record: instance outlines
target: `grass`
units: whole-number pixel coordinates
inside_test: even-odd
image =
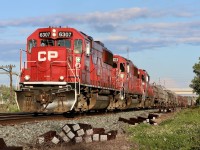
[[[1,104],[0,107],[0,113],[13,112],[19,112],[20,111],[17,106],[16,104],[12,104],[6,103],[8,104]]]
[[[180,112],[175,115],[173,119],[169,119],[164,121],[160,124],[157,126],[153,126],[146,124],[141,124],[135,127],[130,127],[128,130],[131,136],[130,140],[137,145],[138,149],[145,150],[175,150],[173,149],[180,150],[199,150],[200,148],[200,107],[197,108],[181,110]]]

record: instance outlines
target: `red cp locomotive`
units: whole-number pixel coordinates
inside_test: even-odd
[[[78,111],[82,111],[104,109],[112,110],[115,109],[125,109],[139,107],[146,107],[155,106],[154,101],[155,97],[152,86],[149,83],[150,77],[146,71],[138,68],[129,60],[119,55],[113,55],[113,53],[105,47],[103,43],[99,41],[94,41],[93,38],[73,28],[64,27],[50,27],[38,29],[27,38],[26,60],[21,68],[20,85],[20,89],[16,91],[18,104],[21,110],[21,111],[42,112],[65,112],[73,110]]]

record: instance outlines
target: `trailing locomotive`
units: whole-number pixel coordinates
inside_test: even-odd
[[[146,71],[142,69],[138,69],[130,60],[118,55],[114,55],[111,51],[106,48],[102,42],[93,40],[93,38],[73,28],[50,27],[48,28],[40,28],[33,32],[27,39],[26,56],[26,60],[20,68],[21,73],[20,78],[20,89],[16,91],[18,104],[21,111],[40,112],[54,112],[81,111],[104,109],[110,110],[117,109],[124,109],[145,107],[166,106],[164,107],[175,105],[176,98],[175,94],[168,92],[167,96],[171,98],[167,101],[166,97],[158,97],[165,93],[159,94],[159,87],[150,84],[150,77]]]

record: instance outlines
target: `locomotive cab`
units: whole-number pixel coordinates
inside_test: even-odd
[[[113,106],[114,106],[119,109],[125,109],[130,108],[143,107],[142,100],[141,101],[142,93],[142,89],[143,87],[139,84],[141,83],[141,79],[139,77],[138,70],[136,66],[129,60],[123,57],[118,55],[114,55],[113,60],[113,67],[112,76],[113,76],[112,80],[114,84],[114,87],[118,90],[115,94],[114,98],[114,102],[111,102],[109,108]]]
[[[153,101],[153,97],[154,93],[153,92],[153,88],[150,84],[150,77],[146,70],[140,69],[139,70],[139,77],[141,80],[141,84],[143,91],[142,98],[144,101],[144,107],[148,107],[152,106],[154,102]]]
[[[27,40],[26,60],[23,67],[21,64],[20,89],[16,91],[17,95],[17,99],[19,106],[22,111],[42,111],[65,112],[73,109],[76,103],[78,94],[80,93],[80,83],[85,83],[89,84],[90,82],[89,66],[90,44],[90,39],[85,38],[85,36],[76,30],[72,28],[56,28],[51,27],[47,28],[42,28],[37,30],[30,35]],[[86,67],[89,69],[81,69]],[[85,52],[87,49],[87,53]]]

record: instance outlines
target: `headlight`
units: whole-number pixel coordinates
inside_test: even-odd
[[[52,29],[52,36],[55,37],[56,35],[56,29]]]
[[[124,74],[120,74],[120,77],[123,78],[124,78]]]
[[[59,80],[60,78],[60,81],[63,81],[64,80],[64,76],[60,76]]]
[[[24,77],[25,81],[29,81],[30,80],[30,76],[28,75],[27,75]]]

